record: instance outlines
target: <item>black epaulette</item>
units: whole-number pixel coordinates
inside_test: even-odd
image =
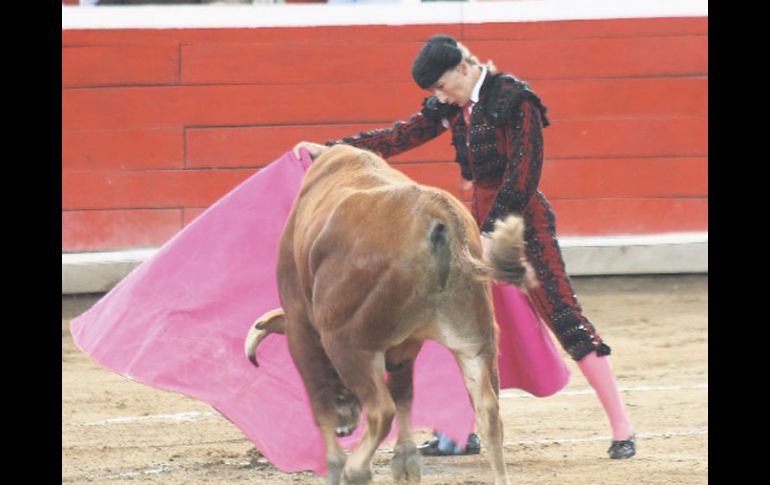
[[[424,99],[421,112],[428,120],[437,121],[443,118],[449,119],[458,113],[460,109],[458,106],[439,102],[437,96],[432,96]]]
[[[526,82],[518,80],[514,76],[507,74],[496,74],[492,79],[489,93],[485,98],[485,111],[492,124],[498,126],[511,119],[522,100],[528,99],[534,102],[541,112],[542,121],[543,127],[549,126],[550,123],[546,116],[547,109],[542,103],[539,97],[534,93]]]

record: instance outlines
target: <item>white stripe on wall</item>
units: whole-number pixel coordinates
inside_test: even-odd
[[[62,30],[75,29],[110,29],[229,28],[340,26],[355,25],[406,25],[480,23],[631,18],[682,17],[708,17],[708,0],[517,0],[519,1],[401,3],[355,4],[229,5],[143,6],[62,6]]]

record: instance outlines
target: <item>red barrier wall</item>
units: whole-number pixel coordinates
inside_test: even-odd
[[[323,141],[390,124],[417,111],[425,94],[412,84],[410,65],[423,40],[440,31],[462,39],[483,62],[491,58],[499,68],[529,82],[548,107],[552,125],[545,130],[545,164],[540,188],[554,205],[560,235],[637,234],[707,230],[708,18],[597,20],[492,24],[221,29],[63,30],[62,38],[62,251],[111,250],[160,246],[217,199],[300,140]],[[427,144],[390,161],[419,182],[440,186],[465,199],[448,133]]]

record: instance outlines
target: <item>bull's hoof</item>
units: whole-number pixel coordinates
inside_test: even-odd
[[[357,397],[345,389],[338,397],[336,403],[336,412],[337,420],[335,432],[338,437],[343,437],[351,435],[359,425],[361,405]]]
[[[347,426],[336,427],[335,432],[337,437],[346,437],[351,435],[355,429],[356,427],[351,425],[347,425]]]
[[[370,484],[373,478],[373,474],[371,468],[367,468],[355,470],[344,470],[342,476],[341,485],[365,485]]]
[[[340,485],[342,474],[346,461],[346,456],[343,455],[338,457],[330,459],[327,459],[327,466],[326,485]]]
[[[412,442],[405,442],[397,445],[394,450],[394,455],[391,461],[391,469],[393,478],[398,481],[405,481],[417,483],[421,481],[421,460],[415,444]]]
[[[341,485],[341,477],[342,473],[341,470],[334,470],[328,469],[326,477],[326,485]]]

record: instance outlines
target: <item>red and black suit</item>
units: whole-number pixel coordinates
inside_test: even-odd
[[[473,106],[467,123],[461,107],[440,103],[435,96],[424,99],[422,110],[405,121],[395,122],[392,128],[380,129],[335,141],[329,141],[327,145],[342,143],[369,150],[388,158],[427,142],[450,128],[462,177],[473,182],[472,212],[482,232],[492,232],[495,221],[511,213],[522,214],[526,225],[525,233],[527,259],[534,269],[540,285],[528,292],[533,304],[573,359],[579,360],[595,349],[600,356],[610,354],[610,348],[604,343],[591,323],[584,317],[571,286],[556,237],[555,216],[547,200],[538,190],[543,161],[543,145],[542,128],[548,125],[545,106],[527,84],[507,74],[488,72],[479,92],[479,101]]]

